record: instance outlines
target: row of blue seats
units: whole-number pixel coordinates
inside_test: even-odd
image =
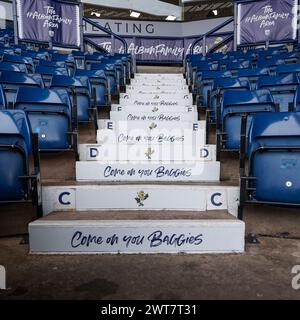
[[[258,89],[259,82],[264,78],[269,78],[265,81],[281,84],[282,80],[287,75],[291,73],[298,74],[300,73],[300,64],[291,64],[287,65],[280,65],[274,70],[273,74],[269,68],[242,69],[241,69],[236,72],[230,71],[202,71],[197,80],[197,86],[194,92],[196,95],[198,105],[205,108],[209,106],[210,100],[210,94],[213,88],[214,83],[217,79],[224,78],[233,78],[231,77],[247,78],[250,83],[251,89]],[[270,77],[274,77],[277,79],[273,81]]]

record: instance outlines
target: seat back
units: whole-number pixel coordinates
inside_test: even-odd
[[[75,72],[74,76],[80,78],[88,78],[92,87],[93,95],[95,95],[95,102],[97,106],[100,106],[107,105],[108,100],[107,97],[107,79],[105,74],[103,70],[85,70],[77,69]]]
[[[281,112],[283,113],[256,114],[253,118],[249,131],[248,139],[249,169],[249,175],[256,178],[251,185],[255,190],[251,194],[254,200],[279,203],[300,203],[300,181],[299,177],[300,165],[300,114],[292,112]]]
[[[251,85],[251,89],[253,90],[257,89],[257,82],[261,77],[270,76],[270,72],[269,68],[255,68],[253,69],[242,69],[238,70],[238,76],[241,77],[247,77]]]
[[[258,90],[239,90],[241,91],[228,90],[224,92],[221,107],[221,113],[222,129],[225,134],[226,132],[226,139],[225,148],[238,151],[240,147],[241,119],[243,115],[247,114],[247,127],[248,129],[254,113],[261,112],[272,112],[276,111],[276,106],[272,96],[268,89],[262,89]]]
[[[289,64],[279,65],[277,68],[277,75],[282,75],[292,73],[297,73],[299,76],[300,72],[300,63],[296,63],[294,64]]]
[[[236,78],[232,77],[234,78],[219,78],[215,79],[212,90],[210,103],[211,119],[212,123],[216,121],[216,119],[217,103],[221,104],[223,95],[224,92],[228,90],[250,90],[250,84],[247,78]],[[220,94],[220,101],[218,102],[218,98],[217,95]]]
[[[28,115],[33,132],[38,134],[39,138],[39,146],[42,151],[52,151],[70,149],[71,147],[69,132],[71,131],[72,110],[68,93],[64,90],[59,90],[59,91],[47,89],[28,87],[20,87],[17,94],[15,104],[15,109],[25,111]]]
[[[2,85],[6,98],[9,108],[13,108],[13,104],[19,87],[24,86],[29,87],[27,86],[34,87],[42,87],[41,82],[38,82],[34,77],[24,73],[15,72],[11,71],[3,71],[0,75],[0,82]]]
[[[201,75],[198,80],[200,83],[199,88],[199,92],[201,100],[200,101],[202,105],[202,106],[207,107],[208,105],[208,100],[210,99],[210,95],[215,79],[219,78],[223,78],[230,77],[232,76],[231,72],[227,71],[203,71]]]
[[[273,96],[275,103],[277,104],[280,111],[288,111],[293,109],[293,103],[297,87],[300,83],[299,78],[296,73],[289,73],[291,74],[286,74],[278,76],[262,77],[264,78],[259,79],[257,85],[260,90],[265,88],[270,90]]]
[[[83,77],[81,79],[73,77],[66,76],[60,75],[53,75],[50,87],[52,89],[66,89],[71,96],[74,92],[76,96],[77,116],[79,122],[85,122],[90,120],[91,108],[91,98],[92,92],[89,80]]]
[[[0,110],[6,109],[7,105],[6,99],[2,85],[0,83]]]
[[[27,181],[21,177],[29,175],[29,156],[32,152],[31,133],[29,122],[27,116],[23,111],[11,110],[1,110],[0,113],[0,176],[1,183],[0,184],[0,202],[26,200],[29,194],[28,181]]]

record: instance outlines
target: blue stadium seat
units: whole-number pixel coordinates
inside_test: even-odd
[[[217,105],[221,106],[220,105],[222,100],[222,96],[225,91],[230,90],[250,90],[250,84],[247,78],[237,78],[231,77],[233,78],[219,78],[215,79],[212,90],[211,94],[211,98],[209,102],[208,112],[209,114],[208,120],[211,124],[216,122],[217,109]]]
[[[94,120],[97,115],[96,110],[91,103],[93,103],[92,98],[92,91],[90,83],[87,77],[86,78],[82,77],[79,79],[73,77],[58,75],[53,75],[50,87],[52,89],[66,89],[70,95],[74,95],[75,101],[77,108],[77,114],[78,122],[85,122],[89,121],[93,118]]]
[[[240,147],[241,121],[242,117],[247,115],[247,128],[249,127],[253,114],[260,112],[272,112],[276,111],[276,106],[273,97],[268,89],[261,89],[259,90],[242,90],[238,91],[232,90],[228,90],[224,92],[220,113],[221,111],[220,121],[217,125],[217,146],[218,158],[220,151],[239,151]]]
[[[106,76],[109,83],[109,87],[108,85],[109,90],[109,94],[116,94],[119,92],[120,88],[120,76],[118,72],[119,72],[114,64],[101,63],[97,64],[92,64],[90,69],[95,71],[98,70],[103,70]]]
[[[296,63],[298,64],[289,64],[279,65],[277,68],[277,75],[282,75],[292,73],[297,73],[299,76],[300,72],[300,63]]]
[[[93,92],[93,96],[95,97],[95,102],[97,107],[104,106],[108,104],[110,99],[109,99],[107,90],[108,86],[107,78],[104,71],[102,70],[85,70],[77,69],[75,72],[74,76],[79,78],[83,77],[86,78],[87,76],[91,84]]]
[[[297,87],[300,83],[299,78],[296,73],[286,74],[278,76],[263,77],[259,79],[257,85],[260,90],[266,88],[270,90],[273,96],[275,102],[279,107],[279,111],[291,111],[293,108],[293,103],[295,94]]]
[[[42,88],[24,87],[20,87],[17,94],[15,102],[15,109],[25,111],[28,115],[33,132],[39,134],[39,147],[41,151],[56,151],[73,150],[77,153],[77,138],[76,125],[72,121],[72,108],[68,94],[65,90],[53,90]]]
[[[36,68],[35,72],[41,75],[43,79],[45,86],[48,87],[50,86],[51,80],[53,75],[64,75],[68,76],[68,72],[66,68],[67,67],[60,67],[50,66],[38,65]]]
[[[34,64],[32,58],[28,57],[17,56],[17,55],[4,54],[1,61],[13,64],[18,66],[19,65],[25,65],[28,73],[33,73],[34,71]]]
[[[24,202],[31,201],[36,207],[38,216],[42,215],[41,197],[39,193],[40,188],[39,183],[40,168],[37,141],[37,137],[31,134],[29,122],[25,112],[18,110],[1,110],[0,113],[0,174],[0,203]],[[30,174],[30,155],[33,155],[33,165],[34,169],[32,174]]]
[[[293,206],[300,206],[300,181],[299,177],[300,165],[300,113],[288,112],[280,113],[257,114],[253,117],[248,136],[248,174],[246,177],[245,163],[247,154],[243,153],[241,159],[241,184],[239,214],[239,218],[243,219],[243,207],[247,204],[265,204]],[[246,145],[246,139],[242,142]]]
[[[253,90],[257,89],[257,82],[261,77],[270,76],[270,70],[267,68],[256,68],[252,69],[242,69],[238,70],[238,77],[247,77],[251,85],[251,89]]]
[[[226,72],[220,71],[204,71],[198,78],[199,88],[198,86],[199,98],[199,102],[202,107],[207,107],[208,103],[208,101],[210,98],[210,94],[213,87],[214,81],[215,79],[224,77],[231,77],[232,75],[230,71],[224,71]]]
[[[6,109],[7,105],[6,97],[2,86],[0,83],[0,110]]]
[[[15,72],[11,71],[3,71],[0,75],[0,85],[1,83],[5,94],[8,105],[9,108],[13,108],[13,103],[14,103],[17,92],[20,86],[33,87],[43,87],[43,83],[42,78],[38,81],[36,76],[32,76],[24,73]]]
[[[25,64],[20,64],[16,65],[8,62],[0,62],[0,72],[3,71],[11,71],[27,73],[27,68]]]

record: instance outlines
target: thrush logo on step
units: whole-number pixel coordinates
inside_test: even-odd
[[[153,155],[155,151],[149,147],[147,150],[148,151],[144,154],[146,155],[148,160],[151,160],[151,156]]]
[[[157,112],[159,109],[156,107],[155,106],[152,110],[152,112]]]
[[[153,123],[149,126],[150,131],[151,130],[152,130],[156,128],[157,128],[157,124]]]
[[[143,207],[144,205],[144,201],[149,197],[148,193],[143,192],[145,191],[141,191],[137,193],[137,197],[135,199],[138,204],[139,207]]]

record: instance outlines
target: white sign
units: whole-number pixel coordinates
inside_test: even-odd
[[[185,162],[163,163],[165,164],[151,162],[141,163],[142,162],[134,163],[128,163],[100,161],[93,162],[89,161],[80,161],[76,163],[76,177],[77,181],[156,181],[154,182],[163,181],[177,182],[186,181],[196,181],[198,182],[203,181],[218,182],[220,175],[220,162]]]
[[[205,144],[205,131],[201,130],[201,131],[186,129],[175,129],[171,130],[149,129],[147,130],[138,128],[131,130],[111,130],[103,129],[97,130],[97,143],[102,144],[148,144],[171,145],[175,144],[188,145],[200,146]]]
[[[129,131],[140,129],[147,130],[147,132],[155,130],[174,130],[174,124],[171,122],[158,122],[134,121],[114,121],[103,119],[98,119],[98,125],[99,129],[105,129],[121,131],[131,130]],[[194,131],[205,130],[205,121],[199,121],[195,122],[181,122],[176,125],[176,129],[184,130],[185,129],[193,130]]]
[[[130,112],[141,111],[145,113],[161,113],[165,112],[167,113],[176,112],[178,113],[183,112],[181,113],[188,112],[197,112],[197,107],[195,106],[176,106],[176,109],[172,106],[152,106],[148,105],[146,106],[122,105],[112,105],[111,107],[111,111],[121,111]]]
[[[214,144],[196,148],[192,145],[183,146],[179,145],[169,146],[151,145],[111,145],[107,144],[103,145],[93,144],[81,144],[79,147],[80,161],[136,161],[134,162],[141,161],[164,161],[165,164],[168,161],[216,161],[216,148]]]
[[[142,84],[131,85],[127,85],[126,88],[126,93],[127,91],[142,90],[150,90],[148,91],[155,90],[180,90],[188,92],[188,86],[186,85],[167,85],[165,84],[161,85],[157,86],[159,85],[144,84],[140,83]]]
[[[42,220],[29,223],[30,245],[30,249],[31,253],[130,253],[177,253],[181,252],[190,253],[244,252],[244,241],[245,227],[243,221],[233,220],[197,220],[187,221],[183,220],[135,221],[128,221],[124,220],[118,221],[53,221]]]
[[[220,210],[226,210],[236,217],[239,200],[239,187],[203,185],[165,185],[161,184],[149,185],[124,185],[112,184],[114,185],[66,186],[51,186],[43,187],[43,205],[44,215],[56,211],[83,210],[81,211],[94,210],[147,210],[151,209],[168,210],[190,210],[195,211]],[[148,195],[147,201],[143,201],[143,207],[136,201],[137,195],[142,191]]]
[[[141,112],[138,111],[134,112],[125,112],[111,111],[110,114],[110,119],[114,121],[145,121],[150,122],[148,121],[155,122],[170,122],[174,123],[185,122],[194,122],[198,121],[198,113],[196,112],[187,112],[183,113],[177,112],[171,112],[167,113],[167,112],[157,114]]]
[[[159,101],[163,101],[166,103],[173,105],[180,106],[180,102],[184,101],[183,102],[184,105],[192,105],[193,103],[193,98],[191,94],[187,94],[183,95],[181,92],[173,94],[168,93],[160,94],[153,94],[137,92],[133,92],[131,93],[121,93],[120,96],[120,104],[126,103],[129,101],[149,101],[154,102]],[[177,102],[177,105],[172,103]]]

